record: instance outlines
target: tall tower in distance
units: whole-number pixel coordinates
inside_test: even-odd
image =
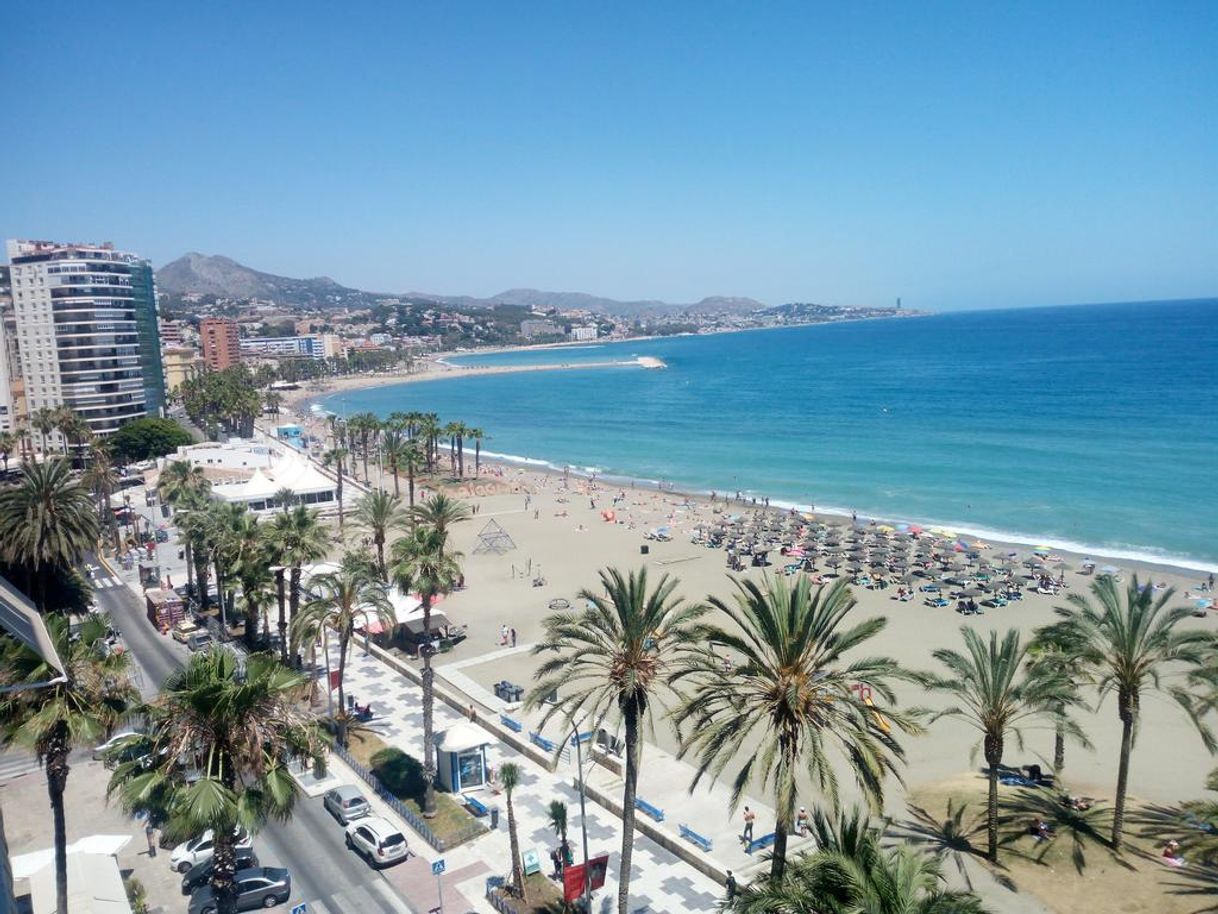
[[[221,371],[241,361],[239,334],[237,322],[229,318],[209,317],[200,321],[200,334],[204,362],[210,371]]]
[[[7,242],[17,345],[28,413],[66,405],[78,414],[98,437],[109,435],[130,420],[164,413],[164,393],[154,280],[150,263],[134,254],[115,250],[112,244],[85,244],[12,240]]]

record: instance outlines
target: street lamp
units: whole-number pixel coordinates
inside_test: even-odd
[[[576,753],[581,822],[581,830],[584,872],[584,894],[585,910],[591,913],[591,892],[588,868],[589,854],[586,818],[586,792],[582,756],[582,740],[579,731],[580,725],[587,722],[590,714],[585,716],[579,723],[573,723],[571,739],[575,746]]]

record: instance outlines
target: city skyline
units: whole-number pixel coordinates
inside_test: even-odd
[[[685,303],[710,295],[749,296],[769,304],[793,301],[946,309],[1205,297],[1218,291],[1218,140],[1205,113],[1218,89],[1218,64],[1206,50],[1218,32],[1218,10],[1200,3],[1153,10],[1125,4],[997,11],[952,4],[918,12],[674,6],[579,12],[556,6],[531,17],[496,8],[395,8],[336,20],[319,4],[284,9],[224,7],[225,42],[212,41],[216,12],[137,6],[131,16],[71,31],[72,8],[15,10],[1,72],[10,86],[9,135],[0,150],[3,237],[112,241],[161,265],[191,250],[223,255],[262,271],[301,278],[326,274],[346,286],[377,291],[491,296],[513,286]],[[86,160],[79,144],[54,145],[55,123],[86,115],[99,88],[123,100],[123,116],[92,122]],[[81,165],[108,178],[80,192]]]

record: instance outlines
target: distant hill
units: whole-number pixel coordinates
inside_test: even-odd
[[[531,289],[511,289],[489,298],[438,295],[427,293],[374,293],[342,286],[329,278],[295,279],[257,271],[226,257],[205,255],[191,252],[156,270],[158,289],[172,295],[199,294],[238,299],[253,298],[268,299],[286,307],[317,308],[369,307],[379,298],[396,297],[416,302],[433,302],[465,307],[492,308],[498,305],[534,306],[564,310],[580,309],[622,317],[649,317],[700,314],[747,313],[764,308],[763,304],[752,299],[731,297],[708,297],[694,304],[672,304],[657,300],[621,301],[579,292],[553,292]]]

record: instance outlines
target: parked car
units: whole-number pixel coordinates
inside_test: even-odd
[[[371,808],[368,802],[358,788],[348,785],[344,785],[326,792],[323,801],[324,806],[342,825],[346,826],[353,820],[368,816],[371,812]]]
[[[212,636],[206,631],[201,630],[187,636],[186,644],[190,651],[195,652],[204,651],[210,648],[213,642]]]
[[[195,865],[211,859],[214,852],[213,832],[209,828],[202,835],[178,845],[172,852],[170,858],[170,868],[184,875]],[[249,835],[238,829],[235,833],[237,840],[235,847],[239,850],[252,848],[252,841]]]
[[[256,867],[235,872],[236,911],[245,911],[260,908],[270,908],[287,901],[291,893],[291,881],[288,869],[273,867]],[[211,885],[201,886],[192,896],[188,908],[188,914],[215,914],[217,907]]]
[[[134,731],[127,730],[114,735],[104,742],[93,749],[92,759],[96,761],[100,760],[109,761],[112,754],[116,752],[126,744],[131,744],[144,735]]]
[[[347,826],[345,838],[347,847],[364,856],[371,865],[379,867],[389,865],[405,859],[409,856],[407,841],[398,828],[384,818],[370,815],[356,821]]]
[[[196,864],[187,871],[182,880],[182,894],[188,895],[198,888],[208,883],[212,874],[215,859],[208,859]],[[251,847],[237,850],[236,855],[236,867],[237,871],[258,867],[259,863],[258,858]]]

